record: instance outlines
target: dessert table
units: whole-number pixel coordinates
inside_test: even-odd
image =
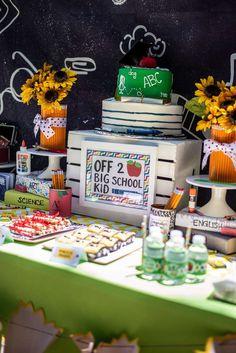
[[[126,333],[130,339],[138,338],[142,353],[190,353],[197,349],[202,349],[208,336],[221,335],[236,331],[236,306],[209,298],[213,290],[212,282],[223,270],[211,270],[205,283],[170,287],[163,286],[155,282],[148,282],[136,277],[136,266],[140,264],[141,254],[139,250],[108,265],[100,265],[90,262],[81,263],[75,268],[50,262],[50,252],[43,249],[43,243],[31,246],[20,243],[9,243],[0,247],[0,320],[5,324],[10,316],[17,307],[20,301],[33,303],[36,308],[43,308],[48,321],[54,320],[57,325],[65,329],[61,337],[48,349],[46,353],[73,353],[78,351],[69,336],[73,333],[86,333],[91,330],[98,342],[102,340],[109,343],[113,337],[119,337],[122,333]]]

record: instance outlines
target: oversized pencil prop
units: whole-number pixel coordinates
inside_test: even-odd
[[[174,191],[171,196],[168,202],[165,206],[164,209],[176,209],[183,195],[184,191],[184,189],[183,188],[175,187]]]
[[[55,189],[64,189],[64,175],[63,170],[59,169],[61,170],[53,170],[52,173],[52,188]]]

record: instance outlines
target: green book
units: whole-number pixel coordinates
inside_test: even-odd
[[[46,212],[49,208],[49,200],[46,198],[36,195],[29,193],[25,193],[19,192],[13,189],[5,192],[4,202],[7,204],[22,206],[40,210],[45,210]]]
[[[150,68],[127,67],[123,68],[120,68],[118,77],[117,86],[117,97],[125,96],[136,97],[145,97],[157,99],[170,99],[170,94],[171,92],[173,75],[168,69]]]

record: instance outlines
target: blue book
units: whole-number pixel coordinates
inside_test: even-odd
[[[14,188],[15,177],[14,173],[2,173],[4,172],[0,173],[0,200],[4,200],[4,196],[6,191],[11,188]]]
[[[0,174],[0,200],[4,200],[4,197],[5,193],[7,190],[9,186],[9,178],[7,176],[3,175]]]

